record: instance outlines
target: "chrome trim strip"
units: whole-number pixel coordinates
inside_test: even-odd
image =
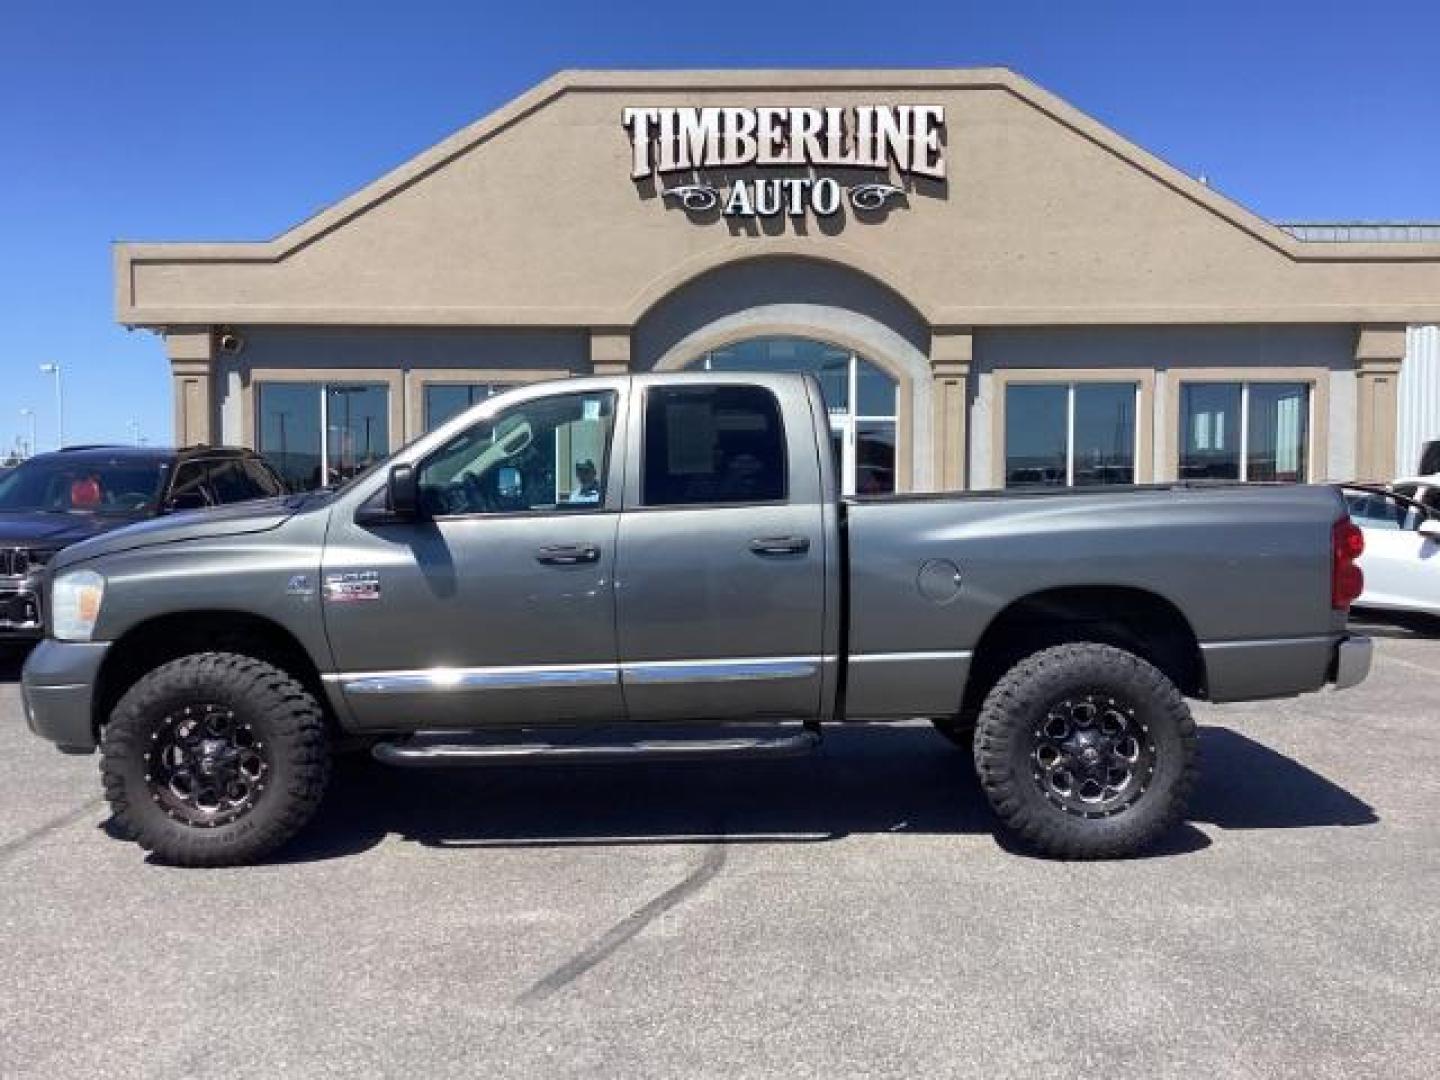
[[[426,670],[358,673],[328,673],[322,677],[327,681],[338,682],[346,694],[368,695],[443,692],[462,690],[502,690],[547,687],[585,687],[618,685],[619,674],[615,666],[610,664],[519,666],[474,668],[438,668]]]
[[[323,681],[340,684],[344,693],[366,695],[442,692],[458,690],[498,690],[552,687],[616,686],[622,679],[636,685],[657,685],[681,683],[778,680],[815,677],[821,664],[834,663],[834,657],[813,656],[636,662],[619,665],[607,664],[545,665],[431,669],[322,674]]]
[[[817,675],[819,666],[828,658],[812,656],[636,662],[621,664],[621,677],[624,682],[639,685],[656,685],[682,683],[750,681],[808,678]]]
[[[1302,646],[1332,646],[1340,639],[1335,635],[1320,635],[1322,636],[1276,638],[1215,642],[1199,642],[1202,652],[1244,648]]]
[[[973,655],[973,650],[945,650],[941,651],[926,651],[854,654],[849,658],[853,662],[861,663],[880,662],[905,662],[952,661],[970,659]]]

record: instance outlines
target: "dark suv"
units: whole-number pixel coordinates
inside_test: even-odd
[[[95,535],[158,515],[286,494],[284,483],[258,454],[242,448],[198,446],[178,449],[87,445],[34,456],[0,477],[0,641],[39,638],[41,621],[32,575],[60,549]]]

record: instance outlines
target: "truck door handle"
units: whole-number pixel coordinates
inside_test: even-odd
[[[598,562],[600,555],[599,547],[591,544],[568,544],[541,547],[535,552],[535,557],[541,564],[564,566]]]
[[[777,537],[764,537],[752,539],[749,545],[751,552],[761,556],[773,556],[803,554],[809,550],[810,542],[809,537],[799,536],[781,536]]]

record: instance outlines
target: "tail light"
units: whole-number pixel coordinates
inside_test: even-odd
[[[1364,539],[1362,531],[1346,516],[1335,521],[1332,527],[1331,601],[1333,610],[1346,610],[1362,594],[1364,587],[1363,572],[1356,562],[1364,550]]]

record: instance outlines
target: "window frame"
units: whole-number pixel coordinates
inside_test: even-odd
[[[260,454],[246,454],[237,456],[247,471],[254,469],[264,474],[277,489],[276,495],[262,496],[271,498],[283,496],[290,493],[288,485],[275,469]]]
[[[565,397],[606,394],[612,398],[611,421],[601,461],[597,463],[597,473],[602,479],[601,499],[593,504],[573,504],[573,508],[563,509],[559,503],[555,507],[520,510],[479,511],[439,514],[422,514],[423,520],[434,521],[496,520],[518,518],[590,516],[618,512],[620,505],[619,489],[623,486],[623,476],[616,476],[613,469],[615,444],[623,419],[626,396],[617,386],[602,386],[585,389],[567,385],[563,388],[548,387],[542,392],[528,394],[492,412],[483,414],[413,462],[417,485],[426,467],[455,439],[482,424],[493,424],[515,409]],[[377,494],[383,500],[386,490],[383,486]],[[497,394],[486,400],[491,402],[501,395]],[[457,416],[445,424],[461,419]]]
[[[804,333],[778,333],[747,336],[707,348],[686,368],[724,375],[755,373],[770,374],[791,373],[790,369],[753,369],[743,366],[715,368],[714,363],[717,356],[747,345],[782,341],[820,346],[838,354],[845,354],[845,408],[833,408],[826,404],[827,435],[838,435],[841,441],[841,457],[836,470],[840,496],[844,498],[857,498],[859,473],[858,449],[860,425],[865,424],[889,424],[893,430],[893,480],[890,492],[866,494],[894,494],[907,491],[911,488],[911,459],[908,447],[910,438],[908,406],[909,382],[878,361],[865,350],[822,336]],[[863,363],[891,382],[895,405],[890,413],[863,413],[859,412],[860,368]],[[814,370],[795,368],[793,372],[819,375]]]
[[[403,374],[403,393],[398,411],[404,418],[405,441],[402,445],[440,428],[427,429],[425,411],[425,388],[432,385],[479,384],[507,384],[504,393],[573,376],[574,372],[566,368],[428,367],[405,367]]]
[[[1083,490],[1074,486],[1074,392],[1079,386],[1097,384],[1131,384],[1136,388],[1133,484],[1151,483],[1153,478],[1153,440],[1155,385],[1155,370],[1132,368],[1051,368],[1027,369],[1009,368],[996,370],[992,373],[995,420],[991,434],[991,479],[993,488],[1006,491]],[[1066,402],[1066,485],[1062,488],[1018,487],[1012,488],[1007,485],[1006,437],[1008,420],[1006,403],[1009,388],[1016,385],[1038,385],[1059,386],[1067,389]]]
[[[1317,390],[1315,380],[1305,378],[1257,377],[1201,378],[1187,374],[1177,380],[1174,425],[1174,475],[1179,480],[1183,449],[1182,445],[1184,388],[1188,385],[1238,385],[1240,389],[1240,406],[1237,421],[1239,436],[1237,451],[1239,466],[1237,479],[1233,481],[1212,481],[1219,483],[1287,483],[1310,484],[1318,474],[1315,461],[1317,410]],[[1303,477],[1294,481],[1280,480],[1250,480],[1249,473],[1251,386],[1298,385],[1305,387],[1306,399],[1304,438],[1300,447],[1306,466]]]
[[[165,512],[173,509],[171,505],[182,481],[186,481],[185,471],[194,468],[199,472],[198,490],[205,494],[207,501],[205,507],[193,507],[184,509],[208,509],[219,505],[210,497],[208,459],[200,457],[177,460],[166,478],[160,502],[160,508]]]
[[[303,385],[319,391],[318,423],[320,430],[319,458],[322,482],[329,474],[327,417],[329,388],[336,386],[353,386],[359,384],[383,388],[386,395],[385,415],[387,430],[387,448],[377,461],[391,457],[410,442],[406,435],[403,373],[399,370],[372,368],[324,368],[296,369],[254,368],[242,394],[242,428],[250,433],[250,445],[263,457],[268,452],[262,448],[263,416],[263,392],[266,385]],[[277,470],[287,490],[293,493],[302,490],[334,490],[342,484],[322,483],[314,489],[303,489],[293,485]]]
[[[419,412],[417,431],[428,434],[492,397],[508,391],[519,385],[514,380],[502,381],[488,379],[480,380],[450,380],[427,380],[421,384],[419,398]],[[483,398],[473,401],[451,416],[433,424],[430,412],[430,390],[435,390],[460,388],[471,389],[484,386],[492,388],[490,393]]]
[[[1181,420],[1180,407],[1182,386],[1191,383],[1226,383],[1257,384],[1299,383],[1308,385],[1308,411],[1306,456],[1307,476],[1303,483],[1314,483],[1330,474],[1329,459],[1329,424],[1330,370],[1319,365],[1286,367],[1202,367],[1169,369],[1165,414],[1166,443],[1164,477],[1167,481],[1179,482]],[[1248,394],[1242,392],[1243,413],[1241,420],[1248,450]],[[1241,481],[1227,482],[1267,483],[1271,481]],[[1242,477],[1248,469],[1247,464],[1242,470]]]
[[[627,511],[662,512],[785,506],[795,504],[795,491],[792,482],[790,457],[791,445],[786,425],[784,403],[772,387],[763,383],[747,381],[742,378],[711,382],[660,383],[646,387],[638,402],[635,425],[637,432],[635,503]],[[651,395],[658,391],[719,389],[738,388],[754,390],[766,394],[773,405],[779,428],[782,467],[782,498],[776,499],[651,504],[645,500],[645,481],[648,462],[648,424]]]

